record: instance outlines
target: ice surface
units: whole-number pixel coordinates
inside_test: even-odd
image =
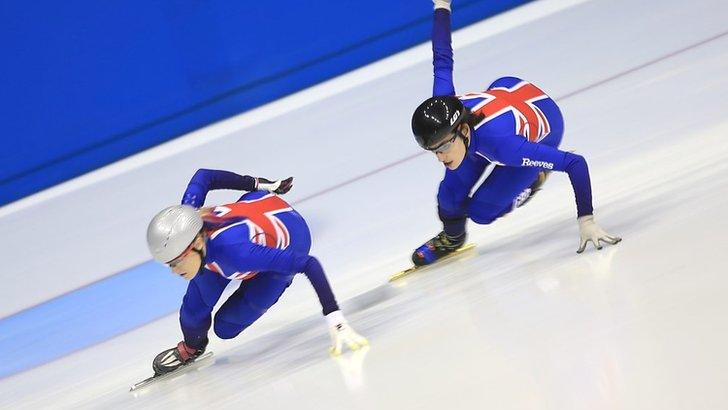
[[[482,88],[499,75],[511,74],[532,80],[560,100],[567,123],[563,147],[586,155],[591,170],[597,222],[625,240],[618,246],[576,255],[578,238],[573,197],[567,176],[554,173],[538,196],[525,207],[487,227],[470,225],[471,239],[479,245],[472,254],[392,286],[386,283],[388,275],[406,266],[410,251],[438,230],[433,198],[442,169],[430,155],[420,155],[408,132],[409,113],[430,90],[431,67],[428,59],[403,69],[182,153],[56,198],[52,212],[39,205],[1,217],[1,228],[47,229],[57,248],[25,260],[17,274],[34,275],[70,250],[58,237],[81,238],[81,250],[102,239],[116,252],[101,250],[92,256],[88,270],[109,274],[147,259],[142,236],[148,217],[178,197],[193,167],[224,168],[274,177],[295,175],[298,181],[290,197],[310,222],[315,236],[314,253],[322,260],[351,324],[371,341],[371,348],[334,360],[327,355],[328,335],[312,291],[302,276],[272,310],[236,340],[210,342],[216,357],[208,366],[133,394],[127,388],[150,374],[152,356],[179,340],[176,316],[170,316],[38,368],[0,380],[0,408],[123,408],[134,407],[295,409],[474,408],[513,409],[713,409],[728,407],[728,345],[726,244],[728,195],[728,27],[725,1],[662,1],[592,0],[456,49],[456,88],[461,92]],[[37,220],[91,204],[98,197],[116,205],[110,211],[98,206],[86,211],[99,223],[83,227],[61,218],[51,228]],[[9,295],[26,292],[49,298],[60,292],[26,281],[11,285]],[[300,200],[406,158],[410,159],[307,200]],[[8,298],[5,315],[27,306],[27,300]],[[24,256],[28,251],[5,239],[2,248]],[[525,13],[554,2],[540,1],[512,13]],[[58,264],[64,276],[79,267]],[[211,201],[230,199],[230,193],[212,196]]]

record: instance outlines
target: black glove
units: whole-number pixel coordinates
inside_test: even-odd
[[[183,341],[180,341],[176,347],[164,351],[158,354],[155,358],[152,366],[156,375],[162,375],[173,371],[183,366],[189,362],[194,360],[199,356],[204,353],[204,347],[200,349],[196,349],[189,346]]]
[[[285,194],[292,188],[293,184],[293,176],[283,180],[276,180],[272,181],[265,178],[259,177],[256,180],[256,188],[260,190],[264,190],[278,194]]]

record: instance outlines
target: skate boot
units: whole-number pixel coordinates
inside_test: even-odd
[[[551,172],[552,171],[543,170],[539,172],[537,177],[530,187],[527,188],[519,194],[517,198],[514,200],[512,210],[523,206],[533,198],[538,191],[540,191],[543,185]]]
[[[412,256],[412,260],[415,266],[421,266],[431,264],[462,247],[465,243],[466,239],[466,232],[457,237],[451,237],[447,235],[442,231],[435,237],[431,239],[423,245],[416,249]]]
[[[164,351],[158,354],[153,361],[152,366],[156,375],[158,376],[173,372],[191,362],[192,362],[204,353],[205,348],[197,349],[190,347],[183,341],[175,347]]]

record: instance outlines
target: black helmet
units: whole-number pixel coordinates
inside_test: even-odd
[[[425,149],[429,149],[438,145],[446,139],[467,117],[469,113],[462,103],[457,97],[451,96],[436,96],[425,100],[414,112],[412,118],[412,130],[419,145]]]

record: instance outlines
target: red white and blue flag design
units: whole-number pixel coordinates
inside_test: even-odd
[[[479,98],[483,99],[471,108],[472,113],[484,115],[485,119],[475,126],[475,129],[505,113],[511,112],[515,120],[514,126],[517,134],[532,142],[538,142],[548,135],[551,130],[550,125],[546,116],[539,107],[533,104],[537,101],[549,98],[544,92],[534,85],[526,81],[522,81],[511,87],[494,87],[486,91],[475,93],[469,93],[459,98],[463,100]]]
[[[276,215],[280,213],[287,212],[292,210],[289,204],[275,194],[271,193],[263,197],[251,200],[242,200],[235,203],[218,206],[212,209],[211,213],[205,216],[205,221],[214,224],[226,224],[209,235],[211,240],[226,230],[242,224],[247,225],[251,242],[259,245],[281,249],[287,248],[290,243],[290,234],[286,226]],[[215,261],[205,265],[206,268],[219,274],[229,279],[238,279],[242,280],[252,278],[258,272],[238,272],[230,273],[224,272]],[[233,222],[228,224],[224,222]]]

